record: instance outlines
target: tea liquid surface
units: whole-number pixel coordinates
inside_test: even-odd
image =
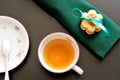
[[[74,58],[74,50],[72,46],[69,41],[68,41],[64,39],[55,39],[51,41],[45,46],[44,51],[44,58],[47,64],[51,67],[55,69],[63,69],[70,65],[72,62]]]

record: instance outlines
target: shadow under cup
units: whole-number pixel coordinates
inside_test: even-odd
[[[69,35],[65,33],[59,32],[54,33],[50,34],[43,39],[40,44],[38,50],[38,57],[43,67],[49,71],[53,72],[54,73],[63,73],[70,70],[71,69],[72,69],[81,75],[82,73],[83,75],[83,71],[80,67],[76,66],[76,64],[79,58],[79,48],[77,42]],[[53,62],[53,66],[52,64]],[[55,66],[56,64],[56,68]]]

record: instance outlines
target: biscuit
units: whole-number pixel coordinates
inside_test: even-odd
[[[95,25],[91,20],[82,20],[81,24],[80,25],[81,29],[86,31],[87,34],[91,35],[95,33],[96,32],[102,31],[101,30],[101,28],[100,27]],[[97,14],[95,10],[89,10],[88,13],[84,12],[83,14],[87,16],[89,18],[103,19],[103,16],[101,14]]]
[[[90,35],[94,33],[96,28],[95,29],[95,25],[94,24],[90,25],[92,24],[86,20],[82,20],[81,25],[80,24],[81,29],[86,31],[86,33]],[[90,23],[90,24],[89,25],[89,23]]]
[[[81,25],[80,26],[82,30],[86,30],[89,25],[89,23],[88,25],[86,20],[82,20]]]
[[[94,34],[95,30],[95,27],[94,27],[90,26],[92,27],[88,27],[86,31],[86,33],[90,35],[93,34]]]

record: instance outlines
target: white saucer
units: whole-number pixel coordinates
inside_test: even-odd
[[[26,30],[22,24],[20,22],[13,18],[6,16],[0,16],[0,73],[5,72],[5,58],[1,52],[1,42],[3,39],[3,38],[7,37],[10,41],[12,48],[11,52],[9,56],[8,69],[9,70],[11,70],[18,66],[25,58],[27,54],[29,47],[29,38]]]

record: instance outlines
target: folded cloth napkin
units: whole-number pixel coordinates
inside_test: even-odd
[[[114,22],[109,18],[102,12],[94,6],[89,3],[85,0],[34,0],[36,3],[48,13],[52,16],[64,27],[72,34],[76,37],[77,37],[79,41],[85,45],[90,51],[101,58],[104,58],[108,52],[113,46],[120,38],[120,27]],[[90,10],[90,9],[94,9],[95,10],[99,13],[102,14],[104,19],[103,20],[103,24],[109,32],[109,37],[106,37],[105,33],[103,32],[105,31],[101,31],[98,33],[93,34],[95,35],[89,35],[84,32],[84,31],[80,29],[80,24],[81,20],[80,18],[76,18],[73,16],[72,9],[75,8],[79,8],[81,10],[86,12]]]

